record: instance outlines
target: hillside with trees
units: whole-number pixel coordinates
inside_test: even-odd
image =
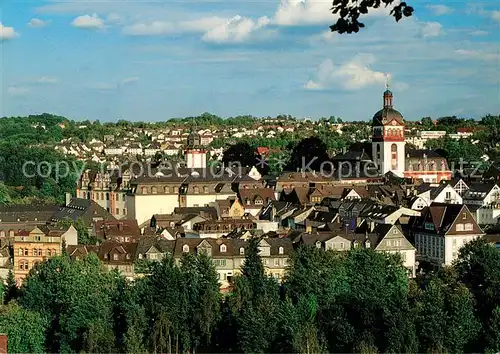
[[[343,252],[325,251],[312,246],[301,246],[293,253],[283,285],[266,275],[258,250],[258,239],[253,239],[248,246],[241,275],[235,278],[232,291],[227,294],[219,293],[217,274],[210,258],[204,254],[186,254],[178,265],[169,254],[161,261],[150,263],[147,275],[131,283],[115,272],[105,271],[95,254],[74,262],[65,254],[37,265],[19,290],[12,290],[12,283],[3,289],[5,304],[0,306],[0,332],[8,334],[10,352],[176,352],[330,353],[345,352],[373,353],[378,352],[432,353],[497,352],[500,348],[498,329],[500,324],[500,252],[480,239],[464,246],[455,264],[436,273],[429,273],[414,280],[408,278],[399,256],[361,248]]]

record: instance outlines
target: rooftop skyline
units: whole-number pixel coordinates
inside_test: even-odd
[[[395,107],[408,120],[449,115],[479,118],[487,113],[498,114],[500,110],[500,7],[496,2],[410,1],[415,10],[414,16],[396,23],[385,8],[374,13],[365,20],[366,28],[354,35],[339,35],[331,33],[328,28],[337,18],[330,13],[331,1],[290,0],[261,2],[235,1],[93,1],[27,1],[5,0],[0,7],[0,116],[15,116],[48,112],[76,119],[98,119],[102,121],[115,121],[119,119],[156,121],[210,112],[222,116],[249,114],[260,116],[290,114],[299,117],[339,116],[347,120],[368,120],[382,107],[382,95],[389,72]]]

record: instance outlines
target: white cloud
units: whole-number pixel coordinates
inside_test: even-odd
[[[445,5],[439,4],[435,5],[428,5],[427,8],[431,10],[436,16],[440,16],[449,14],[453,13],[453,9]]]
[[[375,84],[381,84],[385,83],[386,77],[384,73],[372,70],[370,66],[375,62],[375,57],[371,54],[360,54],[341,66],[335,66],[331,59],[324,60],[320,65],[317,71],[315,80],[309,80],[305,85],[305,89],[315,90],[319,90],[338,85],[347,90],[357,90]]]
[[[94,90],[105,91],[113,91],[118,90],[121,88],[139,81],[140,77],[127,77],[115,83],[111,82],[100,82],[90,85],[89,88]]]
[[[98,15],[94,13],[93,15],[83,15],[76,18],[70,23],[74,27],[86,29],[100,29],[104,28],[104,20],[100,19]]]
[[[485,61],[495,61],[500,60],[500,55],[496,52],[488,52],[479,50],[475,50],[457,49],[459,50],[455,50],[455,53],[459,56],[455,58],[462,59],[473,59]]]
[[[13,27],[9,27],[3,26],[3,25],[0,21],[0,41],[13,39],[19,35],[14,29]]]
[[[127,77],[129,78],[125,78],[121,81],[121,85],[125,85],[134,83],[138,81],[139,81],[139,77]]]
[[[45,27],[48,23],[48,22],[37,18],[33,18],[28,22],[28,26],[34,28],[38,28]]]
[[[202,38],[204,41],[220,43],[227,42],[241,42],[248,39],[252,33],[265,27],[270,24],[270,19],[265,16],[260,18],[256,21],[249,18],[239,16],[235,16],[224,24],[213,28],[205,33]]]
[[[500,22],[500,10],[495,10],[497,11],[493,11],[491,14],[492,19],[496,21]]]
[[[311,42],[325,42],[329,43],[334,41],[338,39],[339,38],[339,34],[328,30],[329,31],[325,31],[319,34],[314,35],[310,38]]]
[[[7,89],[7,92],[9,95],[18,96],[26,94],[30,91],[27,87],[12,86]]]
[[[150,23],[137,23],[133,25],[125,27],[123,30],[123,34],[129,35],[142,36],[168,35],[169,34],[187,32],[206,32],[216,27],[226,23],[227,19],[216,17],[208,17],[195,20],[174,22],[170,21],[154,21]]]
[[[481,30],[476,30],[478,31],[473,31],[469,33],[470,35],[475,36],[485,36],[489,34],[489,32]]]
[[[44,84],[55,84],[59,82],[59,81],[57,78],[48,76],[42,76],[34,81],[35,83]]]
[[[436,22],[424,22],[421,27],[420,32],[421,37],[425,38],[432,37],[436,37],[441,35],[442,33],[442,26],[440,23]]]
[[[112,23],[118,24],[121,23],[123,19],[121,15],[118,14],[113,12],[113,13],[108,14],[107,18],[106,19],[107,22]]]
[[[272,23],[278,25],[298,25],[321,24],[333,24],[338,18],[338,14],[333,14],[331,10],[332,4],[332,0],[282,0],[272,20]],[[391,9],[384,6],[382,6],[378,9],[376,9],[363,16],[362,18],[382,16],[388,15]]]

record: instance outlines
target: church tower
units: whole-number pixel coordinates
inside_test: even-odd
[[[205,169],[207,166],[207,151],[205,147],[201,143],[201,138],[199,134],[193,131],[188,137],[187,142],[187,146],[185,150],[185,155],[186,167],[190,169]]]
[[[402,114],[393,108],[393,95],[389,88],[388,81],[386,85],[386,90],[383,95],[383,108],[374,115],[372,122],[372,152],[373,160],[377,165],[380,171],[384,176],[387,172],[391,172],[400,177],[404,177],[405,167],[405,137],[404,139],[405,127]]]

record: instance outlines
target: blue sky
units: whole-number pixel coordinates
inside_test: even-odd
[[[419,119],[424,116],[454,115],[479,118],[486,113],[500,114],[500,4],[496,1],[408,1],[415,9],[415,16],[396,23],[384,8],[365,18],[366,29],[355,35],[334,35],[327,28],[336,18],[328,12],[332,1],[288,0],[277,1],[209,0],[156,1],[36,0],[3,0],[0,4],[0,116],[14,116],[49,112],[73,118],[112,121],[119,119],[158,121],[210,112],[224,117],[245,114],[260,116],[283,114],[314,118],[334,115],[349,120],[368,120],[381,107],[386,73],[390,75],[391,88],[395,96],[395,105],[407,119]]]

